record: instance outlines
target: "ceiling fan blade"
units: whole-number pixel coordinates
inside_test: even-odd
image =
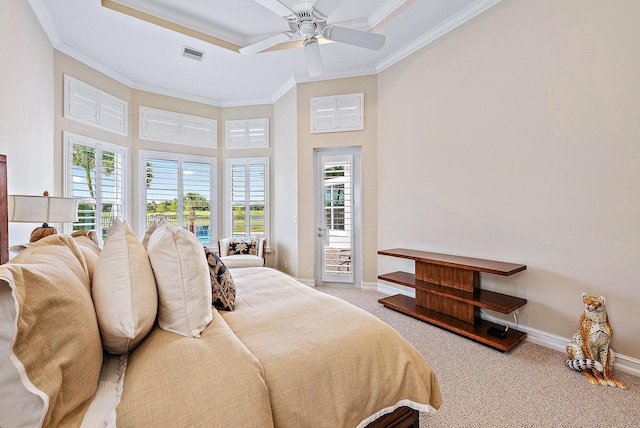
[[[276,14],[283,17],[287,17],[293,15],[294,13],[292,10],[280,2],[276,0],[253,0],[257,3],[270,10]]]
[[[310,38],[304,42],[304,50],[307,64],[308,72],[310,76],[318,76],[324,72],[320,50],[318,41],[314,38]]]
[[[323,36],[325,39],[375,50],[379,50],[385,43],[386,38],[383,34],[374,33],[336,26],[328,26],[324,28]]]
[[[247,46],[239,49],[239,52],[243,54],[255,54],[267,49],[268,49],[281,43],[287,42],[291,40],[293,36],[293,33],[284,32],[286,33],[280,33],[257,42]]]
[[[328,17],[344,0],[317,0],[313,5],[313,9],[325,17]]]

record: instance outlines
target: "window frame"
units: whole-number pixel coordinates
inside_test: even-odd
[[[139,106],[139,140],[154,141],[210,149],[217,149],[217,120],[213,118],[186,114],[143,106]],[[164,133],[150,125],[154,122],[163,123],[169,126],[172,126],[176,128],[175,136],[170,133]],[[193,128],[199,128],[208,129],[205,135],[190,135],[188,131]]]
[[[365,114],[364,93],[354,93],[350,94],[335,95],[311,98],[310,105],[310,134],[323,133],[357,131],[361,131],[365,129]],[[355,110],[354,116],[357,120],[346,120],[349,116],[347,110]],[[325,123],[330,117],[330,125]]]
[[[270,174],[268,157],[244,157],[240,158],[227,158],[226,163],[226,172],[225,176],[226,182],[226,227],[227,237],[233,237],[233,211],[232,207],[234,206],[232,195],[232,165],[241,164],[247,165],[259,163],[264,164],[265,175],[264,182],[264,236],[267,244],[267,248],[270,248],[270,214],[270,191],[269,178]],[[250,198],[245,198],[245,209],[250,211],[251,203]],[[250,175],[246,180],[246,187],[250,187]],[[250,235],[250,231],[247,224],[245,231],[246,235]],[[249,168],[247,168],[245,173],[249,174]]]
[[[63,176],[64,184],[64,197],[73,197],[73,145],[77,144],[94,149],[98,153],[105,151],[117,153],[122,157],[122,164],[120,173],[121,181],[121,208],[123,221],[127,219],[127,203],[128,197],[127,190],[129,186],[127,172],[127,148],[116,144],[90,137],[65,131],[63,131],[63,137],[64,147],[63,152],[64,172]],[[103,178],[96,176],[96,196],[95,200],[96,208],[96,212],[102,213],[103,202],[102,189],[98,186]],[[65,223],[63,229],[65,233],[70,233],[73,229],[73,223]],[[94,201],[89,198],[79,198],[81,202]],[[102,239],[102,228],[100,228],[100,238]]]
[[[139,166],[138,171],[138,178],[140,199],[138,203],[139,213],[139,236],[143,236],[146,230],[146,203],[147,198],[146,173],[147,167],[146,163],[148,158],[172,161],[177,161],[179,165],[179,172],[177,185],[179,190],[178,201],[182,201],[184,196],[184,189],[183,170],[185,162],[206,163],[211,165],[211,175],[209,183],[211,191],[210,206],[211,218],[210,231],[210,242],[201,242],[205,245],[210,246],[217,243],[217,200],[219,196],[217,186],[217,158],[208,156],[194,155],[148,150],[139,150],[138,153]],[[183,224],[184,217],[183,210],[177,210],[178,224]]]
[[[269,148],[270,141],[269,140],[269,118],[258,118],[256,119],[230,120],[225,121],[225,148],[231,150],[235,150],[259,148]],[[252,141],[251,136],[251,127],[261,127],[264,133],[264,139],[257,141]],[[244,128],[241,137],[239,128]],[[236,130],[232,128],[237,127]],[[234,133],[236,136],[234,139]]]
[[[124,136],[128,136],[128,102],[92,86],[80,80],[69,75],[64,74],[64,117],[72,120],[116,133]],[[95,98],[95,107],[91,115],[77,115],[73,112],[77,106],[82,111],[81,105],[74,104],[74,96],[77,91],[83,91],[87,94],[92,94]],[[105,119],[109,114],[109,112],[117,111],[117,107],[123,110],[117,117],[121,122],[121,126],[115,127],[109,125]]]

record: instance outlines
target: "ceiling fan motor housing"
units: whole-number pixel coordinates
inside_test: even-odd
[[[295,16],[288,19],[290,28],[294,32],[298,33],[306,40],[316,36],[322,36],[323,30],[325,26],[326,19],[327,18],[317,12],[311,7],[308,6],[308,2],[302,2],[301,4],[293,5],[301,7],[293,9],[295,12]]]

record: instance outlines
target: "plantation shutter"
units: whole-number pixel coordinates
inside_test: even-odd
[[[256,148],[269,148],[269,121],[267,117],[263,119],[241,120],[234,120],[226,121],[226,147],[229,149]]]
[[[106,238],[115,217],[125,218],[124,196],[125,182],[124,172],[125,158],[125,149],[121,147],[87,137],[69,133],[65,133],[65,167],[66,196],[81,198],[78,208],[78,221],[72,224],[73,230],[85,229],[100,231],[102,238]]]
[[[152,223],[164,218],[173,224],[179,225],[177,204],[178,198],[179,174],[179,162],[176,160],[172,160],[156,158],[147,158],[145,163],[146,173],[146,195],[145,200],[147,213],[145,223],[145,229]],[[158,212],[158,207],[161,207]]]
[[[143,212],[144,218],[143,222],[145,229],[152,223],[163,218],[175,225],[191,231],[204,243],[212,243],[216,237],[215,220],[215,159],[198,156],[178,155],[155,152],[142,151],[140,156],[145,178],[144,200],[145,206]]]
[[[184,114],[140,106],[140,125],[139,138],[143,140],[155,141],[207,148],[217,148],[217,121],[214,119]]]
[[[64,79],[65,88],[64,103],[65,110],[64,115],[65,117],[101,128],[123,135],[128,135],[128,103],[121,99],[113,96],[65,74]]]
[[[359,130],[364,130],[364,93],[335,96],[311,98],[311,133],[335,132]]]
[[[230,211],[229,217],[231,226],[231,236],[237,236],[253,235],[266,236],[267,220],[267,200],[268,182],[267,177],[268,163],[266,158],[249,158],[245,159],[228,159],[228,165],[229,199]]]

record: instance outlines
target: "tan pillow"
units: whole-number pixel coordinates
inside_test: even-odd
[[[96,265],[93,281],[92,294],[104,349],[111,354],[125,354],[134,349],[146,336],[154,325],[157,312],[158,296],[154,277],[147,253],[134,232],[125,221],[115,219]]]
[[[195,235],[170,223],[163,219],[158,224],[148,240],[147,250],[157,284],[159,300],[158,315],[158,324],[162,329],[185,336],[198,337],[201,333],[212,320],[211,293],[211,286],[208,267],[202,245]]]
[[[97,322],[89,290],[89,280],[81,251],[71,236],[55,234],[33,243],[8,263],[0,267],[0,423],[1,427],[26,426],[79,426],[97,386],[103,354]]]
[[[101,249],[99,241],[97,239],[96,231],[83,230],[79,230],[72,233],[71,235],[75,240],[79,248],[84,256],[88,271],[90,283],[92,283],[96,264],[100,255]]]

